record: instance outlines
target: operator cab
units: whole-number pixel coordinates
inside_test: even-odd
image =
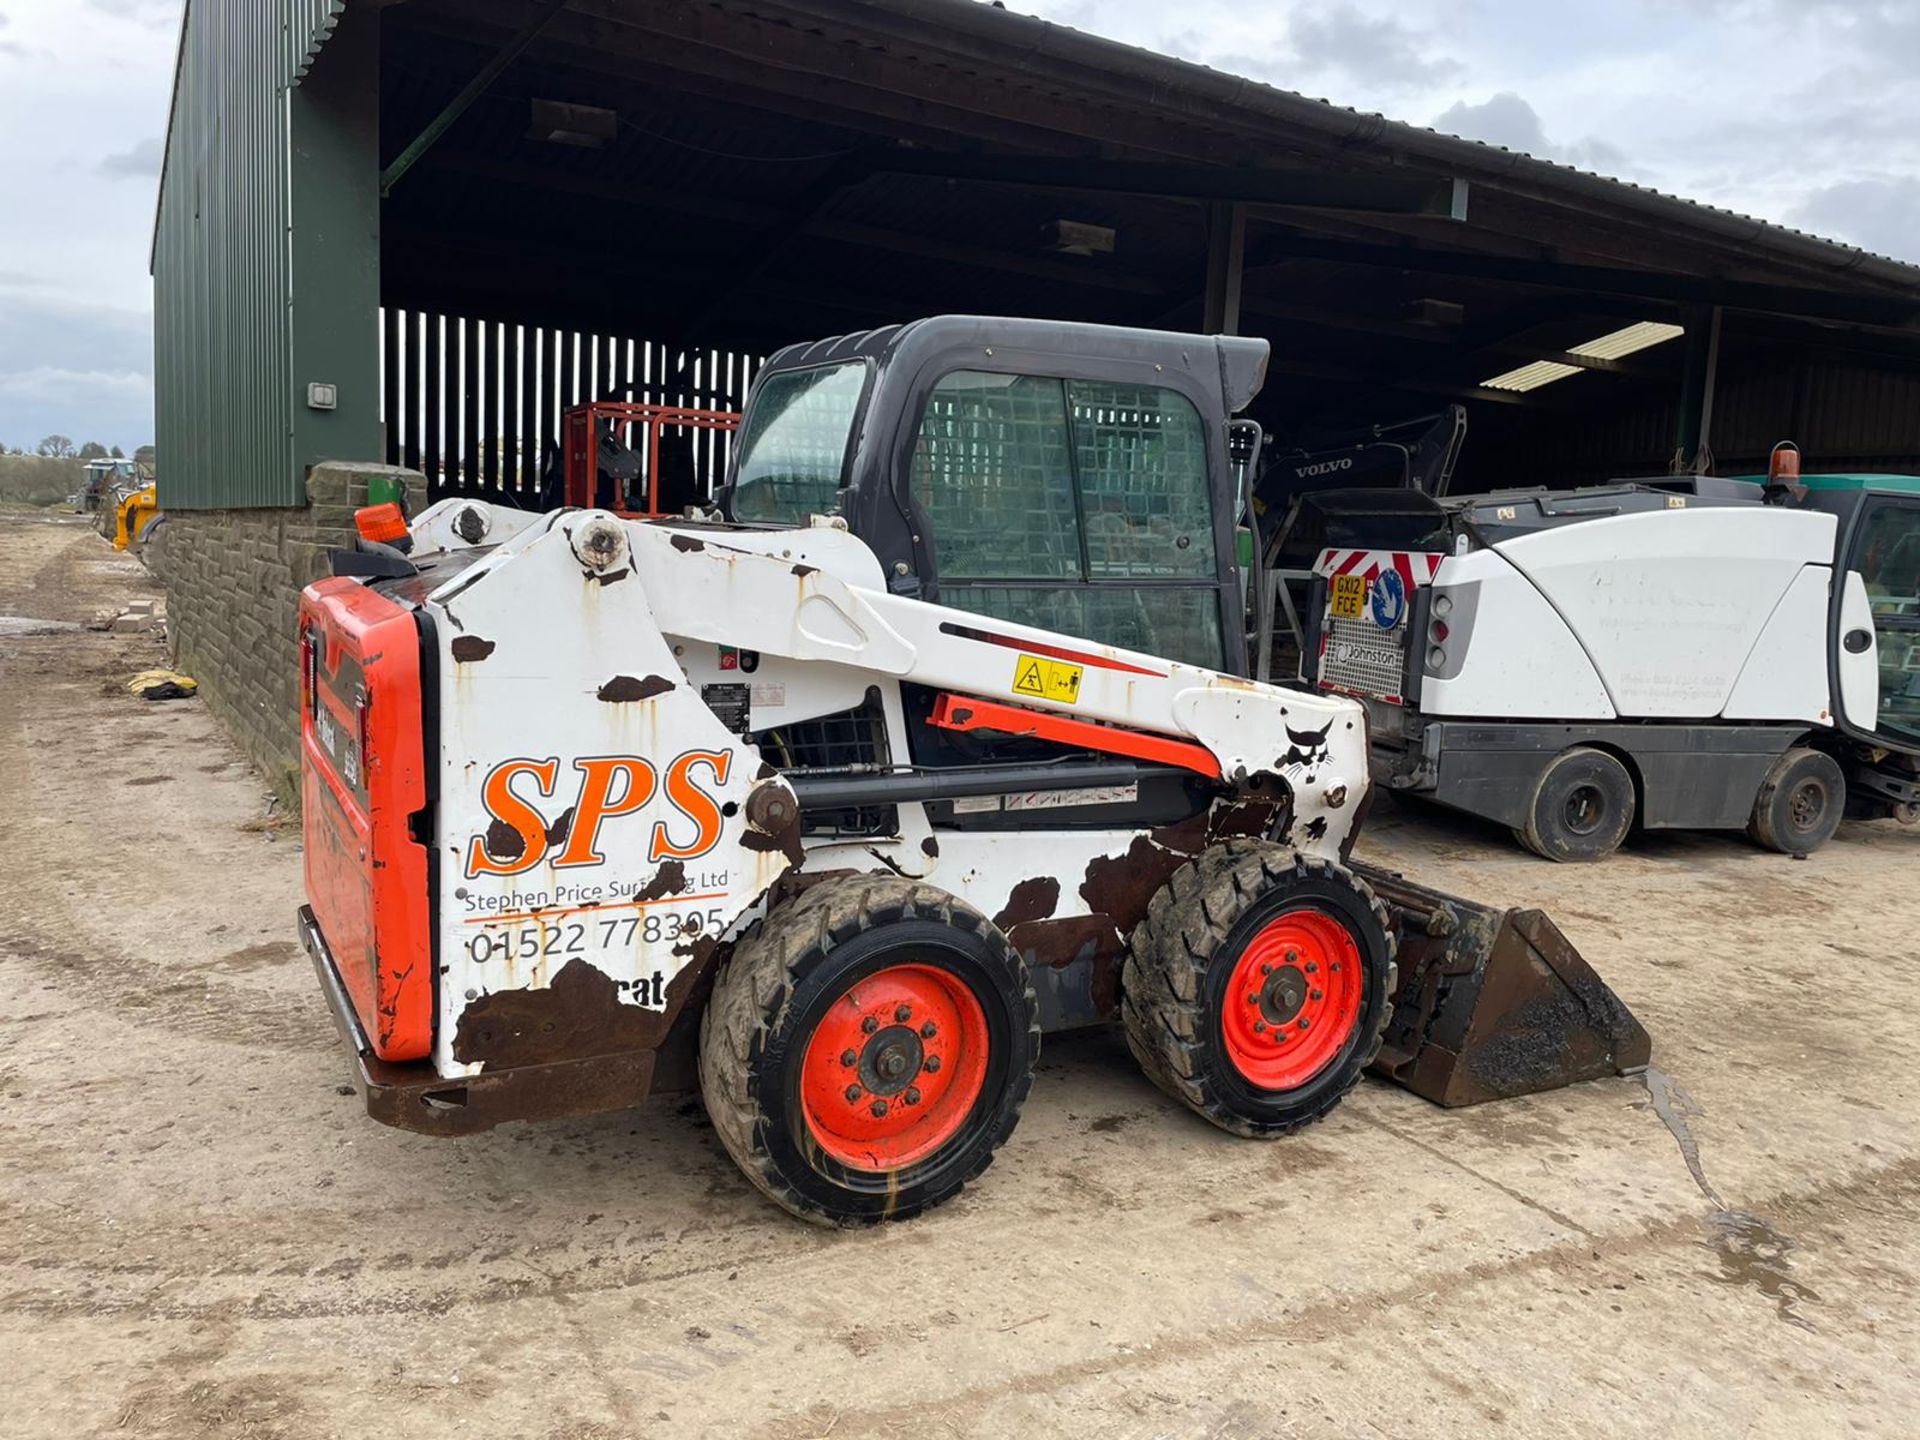
[[[1796,477],[1795,505],[1836,515],[1839,527],[1837,572],[1857,572],[1864,589],[1864,603],[1838,586],[1833,606],[1833,654],[1844,729],[1858,739],[1871,740],[1909,752],[1920,751],[1920,477],[1872,474],[1816,474]]]
[[[1246,674],[1245,589],[1235,538],[1244,498],[1228,449],[1228,418],[1249,404],[1262,383],[1270,348],[1265,340],[1176,334],[1072,323],[948,316],[788,348],[773,356],[754,382],[720,504],[729,521],[805,526],[813,515],[838,515],[876,553],[894,593],[1230,673]]]

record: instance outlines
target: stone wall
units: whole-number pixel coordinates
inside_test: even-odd
[[[166,512],[165,522],[153,535],[145,558],[167,589],[169,638],[175,667],[199,681],[199,692],[288,806],[297,802],[299,768],[297,598],[302,587],[330,573],[329,551],[354,545],[354,510],[368,503],[368,481],[376,476],[397,479],[406,486],[408,514],[417,514],[426,504],[426,481],[419,473],[382,465],[329,462],[312,467],[307,480],[308,504],[302,508]]]

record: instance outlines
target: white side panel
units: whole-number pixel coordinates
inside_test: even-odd
[[[449,498],[435,503],[413,519],[408,530],[412,541],[411,557],[417,562],[441,553],[502,544],[542,522],[546,517],[540,513],[514,510],[459,498]],[[466,525],[474,538],[468,540],[456,527],[456,522]]]
[[[1802,720],[1810,724],[1832,724],[1828,679],[1827,640],[1830,568],[1809,565],[1796,577],[1762,631],[1736,681],[1722,715],[1727,719]]]
[[[1317,853],[1337,856],[1368,786],[1365,734],[1356,701],[1271,686],[1091,641],[961,612],[844,581],[826,569],[788,561],[780,531],[759,534],[760,554],[735,546],[727,532],[693,533],[622,522],[596,512],[577,512],[560,525],[584,543],[604,526],[630,543],[633,567],[653,620],[673,644],[753,645],[763,656],[849,667],[954,693],[1196,742],[1210,752],[1224,777],[1277,774],[1293,793],[1295,819]],[[1057,680],[1035,682],[1043,659]]]
[[[1861,576],[1857,571],[1847,571],[1843,583],[1841,601],[1839,635],[1842,639],[1851,632],[1861,630],[1874,639],[1863,652],[1851,655],[1841,643],[1837,652],[1842,712],[1848,723],[1860,729],[1870,731],[1878,729],[1880,697],[1879,659],[1870,601]]]
[[[1601,674],[1621,717],[1712,718],[1722,713],[1749,653],[1784,595],[1806,566],[1831,562],[1836,521],[1831,515],[1769,508],[1690,508],[1603,518],[1510,540],[1495,547],[1530,577],[1558,610]]]
[[[1484,550],[1443,560],[1434,581],[1436,595],[1454,587],[1475,587],[1470,634],[1452,637],[1450,644],[1466,646],[1458,673],[1447,679],[1429,673],[1423,681],[1419,709],[1429,715],[1558,720],[1612,719],[1615,712],[1590,660],[1564,622],[1525,576],[1494,551]]]
[[[542,1061],[582,1043],[569,1027],[628,1036],[660,1023],[671,986],[703,941],[732,927],[794,859],[780,839],[751,829],[756,793],[777,790],[797,819],[797,803],[783,780],[759,778],[761,754],[723,726],[680,670],[617,546],[597,574],[572,544],[565,516],[542,518],[440,589],[431,603],[439,654],[439,800],[435,813],[440,973],[434,1063],[442,1077]]]

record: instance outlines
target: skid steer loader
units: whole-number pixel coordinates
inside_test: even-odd
[[[784,350],[755,380],[719,513],[669,521],[574,509],[539,515],[453,498],[406,522],[393,505],[362,512],[364,541],[300,602],[306,889],[301,929],[377,1120],[433,1135],[630,1107],[655,1090],[699,1086],[722,1143],[754,1183],[794,1215],[848,1225],[918,1213],[980,1173],[1016,1123],[1043,1033],[1116,1022],[1153,1082],[1221,1129],[1275,1137],[1328,1114],[1371,1063],[1445,1105],[1526,1092],[1645,1064],[1647,1035],[1542,914],[1492,910],[1425,890],[1350,859],[1369,797],[1365,711],[1351,699],[1250,682],[1227,423],[1261,385],[1265,342],[1026,321],[946,317]]]

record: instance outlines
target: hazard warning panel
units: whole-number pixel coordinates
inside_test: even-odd
[[[1077,703],[1084,667],[1073,663],[1024,654],[1017,656],[1012,690],[1014,694],[1069,704]]]

